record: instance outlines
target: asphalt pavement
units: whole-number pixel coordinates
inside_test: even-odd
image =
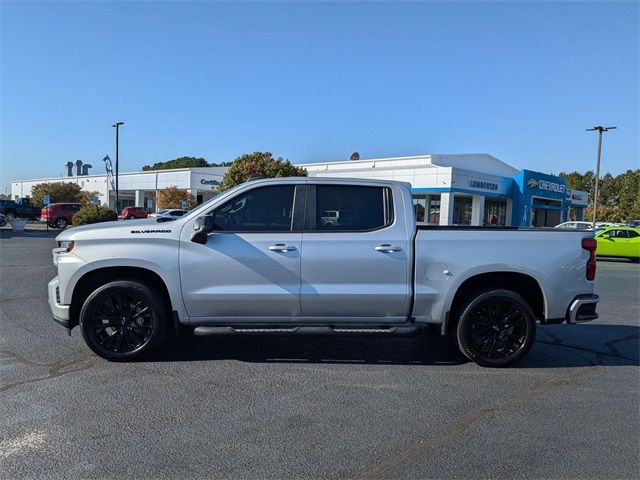
[[[539,326],[536,343],[527,357],[511,369],[487,369],[466,361],[447,340],[433,334],[405,338],[267,337],[179,338],[151,362],[112,364],[94,356],[83,343],[77,328],[69,335],[49,318],[45,284],[56,274],[50,255],[55,233],[2,231],[0,235],[0,478],[15,479],[171,478],[272,479],[484,478],[489,479],[632,479],[640,478],[639,265],[621,261],[599,261],[596,290],[601,296],[598,320],[587,324]]]

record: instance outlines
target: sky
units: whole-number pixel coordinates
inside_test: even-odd
[[[223,162],[252,151],[269,151],[297,163],[346,160],[355,150],[364,158],[440,153],[488,153],[514,166],[550,173],[595,168],[598,135],[584,130],[595,125],[616,125],[618,129],[604,134],[602,171],[615,174],[638,166],[639,56],[639,2],[336,2],[0,2],[0,187],[4,193],[11,180],[64,175],[66,162],[80,160],[93,165],[92,174],[104,171],[103,156],[115,157],[115,133],[111,125],[120,120],[120,171],[137,171],[144,165],[183,156],[201,156],[212,162]]]

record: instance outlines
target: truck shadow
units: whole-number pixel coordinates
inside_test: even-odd
[[[377,338],[354,336],[287,336],[283,335],[245,336],[178,337],[171,346],[167,345],[160,354],[155,356],[151,361],[185,361],[236,360],[245,362],[272,363],[349,363],[360,364],[455,365],[466,363],[467,359],[461,355],[450,340],[433,334],[422,334],[418,336]]]
[[[235,360],[245,362],[268,363],[331,363],[419,365],[458,365],[470,363],[457,349],[449,338],[431,333],[426,333],[411,337],[376,338],[352,336],[333,337],[311,336],[256,336],[178,337],[158,355],[150,360],[160,362],[181,361]],[[531,352],[513,368],[562,368],[598,365],[613,366],[640,366],[639,351],[640,327],[624,325],[585,325],[557,325],[539,326],[536,341]]]

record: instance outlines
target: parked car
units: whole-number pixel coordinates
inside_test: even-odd
[[[628,225],[629,226],[633,227],[638,228],[640,227],[640,220],[633,220],[629,222]]]
[[[0,227],[5,226],[7,222],[4,214],[0,214]]]
[[[149,213],[148,217],[160,222],[167,221],[171,221],[183,216],[183,215],[189,211],[181,209],[164,209],[154,213]]]
[[[582,229],[587,230],[592,229],[592,223],[583,221],[568,221],[555,226],[554,228],[565,229]]]
[[[537,321],[544,324],[585,322],[597,318],[598,296],[593,293],[596,267],[594,233],[580,230],[537,230],[512,228],[416,226],[410,184],[390,181],[300,177],[256,180],[232,188],[170,223],[160,224],[149,218],[132,224],[110,222],[73,228],[59,234],[52,258],[59,274],[47,285],[53,319],[69,329],[79,325],[85,342],[96,354],[113,361],[137,360],[159,348],[170,331],[200,335],[233,334],[316,334],[385,336],[415,334],[432,324],[444,335],[450,334],[463,354],[480,365],[503,367],[522,359],[534,342]],[[324,211],[348,209],[352,218],[348,226],[325,226],[321,220]]]
[[[122,209],[118,218],[127,219],[140,219],[147,218],[151,212],[149,208],[143,207],[126,207]]]
[[[620,227],[616,226],[604,228],[596,232],[595,237],[597,244],[596,254],[599,256],[618,257],[626,258],[636,263],[640,262],[640,228],[626,227]]]
[[[37,219],[40,212],[39,208],[31,206],[29,198],[22,198],[16,201],[12,200],[0,200],[0,214],[4,214],[7,221],[15,218]]]
[[[40,216],[40,221],[48,223],[51,228],[65,228],[72,223],[73,216],[83,205],[79,203],[54,203],[42,208]]]

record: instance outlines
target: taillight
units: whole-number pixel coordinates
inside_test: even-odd
[[[587,280],[593,281],[595,279],[596,269],[596,257],[595,253],[597,246],[597,241],[593,238],[583,238],[582,241],[582,248],[589,251],[589,258],[586,265],[586,276]]]

